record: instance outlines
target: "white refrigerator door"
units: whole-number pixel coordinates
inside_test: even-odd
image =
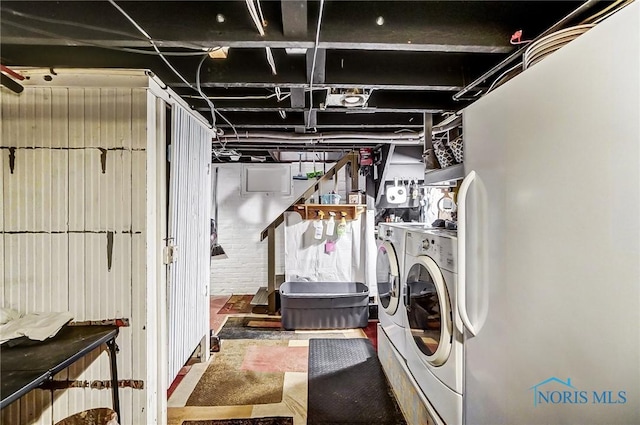
[[[640,5],[637,1],[464,110],[465,170],[477,173],[464,199],[465,277],[463,281],[466,313],[474,333],[465,332],[464,418],[466,424],[640,424],[640,224],[639,25]]]

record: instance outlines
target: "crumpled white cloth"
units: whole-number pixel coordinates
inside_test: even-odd
[[[23,316],[22,315],[22,314],[15,310],[8,308],[1,308],[0,306],[0,325],[4,325],[4,324],[9,322],[10,321],[18,319]]]
[[[0,344],[10,340],[24,336],[34,340],[42,341],[53,336],[67,323],[73,318],[72,313],[66,312],[32,313],[14,319],[0,325]],[[15,313],[5,312],[1,314],[9,315],[11,317],[15,317]]]

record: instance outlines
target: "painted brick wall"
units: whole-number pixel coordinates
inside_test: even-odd
[[[229,258],[223,259],[215,259],[211,261],[211,294],[255,294],[261,286],[267,286],[267,240],[260,242],[260,232],[290,205],[313,182],[309,180],[293,180],[293,196],[286,197],[261,194],[243,198],[240,194],[242,164],[213,164],[218,167],[218,240]],[[276,229],[276,270],[278,274],[284,274],[284,243],[283,224]],[[345,196],[344,176],[343,169],[339,175],[337,192]],[[290,164],[292,176],[298,174],[298,163]],[[312,164],[303,163],[303,173],[314,170]],[[327,192],[333,189],[334,183],[328,182],[322,189]],[[331,167],[327,163],[327,170]]]

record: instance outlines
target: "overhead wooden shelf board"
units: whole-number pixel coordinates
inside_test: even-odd
[[[362,212],[366,211],[366,205],[352,204],[297,204],[292,207],[292,211],[298,212],[304,220],[319,219],[329,219],[331,211],[335,214],[335,218],[339,219],[343,217],[347,220],[356,220]]]

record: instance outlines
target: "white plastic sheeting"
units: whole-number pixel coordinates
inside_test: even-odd
[[[342,236],[338,236],[336,231],[333,236],[326,236],[326,227],[328,220],[322,220],[324,232],[321,239],[315,239],[314,220],[302,220],[300,214],[293,212],[285,214],[285,280],[290,281],[357,281],[365,283],[366,272],[365,263],[365,245],[364,240],[365,220],[359,219],[347,222],[347,230]],[[335,242],[333,252],[327,252],[327,243]],[[336,226],[340,220],[336,219]]]
[[[175,246],[177,254],[170,266],[170,275],[168,292],[169,312],[169,331],[168,382],[172,381],[195,349],[209,332],[209,277],[210,255],[209,251],[211,203],[211,140],[212,132],[191,114],[180,106],[175,105],[173,111],[170,159],[169,224],[169,244]]]
[[[446,215],[440,212],[438,206],[439,201],[445,196],[441,188],[435,187],[425,187],[426,199],[427,203],[423,213],[422,221],[428,224],[433,223],[436,219],[443,218],[450,218],[450,215]]]

